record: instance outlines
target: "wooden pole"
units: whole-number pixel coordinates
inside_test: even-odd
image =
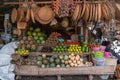
[[[82,1],[76,2],[79,3],[84,3],[82,2],[87,3],[103,3],[107,1],[108,0],[103,0],[105,1],[84,1],[86,2]],[[2,4],[7,5],[11,5],[12,4],[17,5],[25,3],[25,2],[6,2]],[[35,4],[51,4],[53,2],[51,1],[38,1],[40,2],[35,2]],[[26,3],[30,4],[34,3],[30,1],[31,2],[26,2]],[[56,2],[55,0],[54,2]]]
[[[85,27],[85,42],[88,43],[88,30],[86,26]]]
[[[84,40],[87,44],[88,42],[88,28],[86,27],[87,25],[86,24],[88,23],[84,22],[83,28],[83,32]]]
[[[75,23],[75,34],[77,34],[77,20]]]
[[[15,5],[24,4],[25,2],[5,2],[4,5],[8,5],[13,4]],[[35,2],[35,4],[51,4],[53,2],[49,1],[43,1],[39,2]],[[32,4],[34,2],[26,2],[28,4]]]

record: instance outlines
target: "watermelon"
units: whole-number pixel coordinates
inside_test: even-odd
[[[38,61],[42,61],[42,57],[41,56],[37,56],[36,59]]]
[[[58,64],[60,63],[60,59],[55,59],[55,63]]]
[[[43,68],[45,68],[45,65],[43,64],[40,66]]]
[[[51,67],[55,67],[55,63],[51,63],[50,66]]]
[[[68,60],[69,58],[66,54],[64,57],[64,60]]]
[[[50,61],[51,63],[54,62],[54,58],[50,58]]]

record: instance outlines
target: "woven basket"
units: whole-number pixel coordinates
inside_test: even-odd
[[[17,22],[17,29],[26,29],[27,25],[27,23],[25,22]]]

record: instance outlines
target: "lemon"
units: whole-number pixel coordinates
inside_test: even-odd
[[[30,51],[26,50],[27,53]]]

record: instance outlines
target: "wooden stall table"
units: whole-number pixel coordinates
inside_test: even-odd
[[[118,61],[116,60],[113,61],[110,57],[110,60],[109,58],[106,60],[108,64],[105,66],[87,66],[77,67],[73,67],[57,68],[40,68],[39,66],[25,65],[16,65],[15,68],[14,73],[19,76],[57,76],[57,80],[61,80],[61,76],[66,75],[89,75],[89,79],[92,80],[93,78],[92,74],[93,75],[101,75],[108,74],[113,75],[115,70],[116,64],[114,63]],[[32,56],[43,55],[39,53],[41,52],[34,52],[29,55]],[[91,57],[91,53],[85,53],[83,54],[79,54],[82,56],[89,56],[90,59]],[[50,54],[46,54],[50,56],[54,54],[52,53],[48,53]],[[112,64],[109,62],[112,61]],[[63,53],[62,55],[64,55]]]
[[[51,76],[55,75],[57,76],[57,80],[61,80],[61,76],[64,75],[89,75],[89,79],[92,80],[92,75],[97,75],[110,74],[114,74],[115,69],[114,68],[115,66],[114,65],[108,66],[96,66],[86,67],[88,66],[84,67],[86,66],[82,67],[77,67],[63,68],[40,68],[37,66],[23,65],[20,66],[16,65],[15,67],[15,71],[14,71],[16,75],[22,76],[26,76],[24,75],[29,76]]]

